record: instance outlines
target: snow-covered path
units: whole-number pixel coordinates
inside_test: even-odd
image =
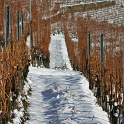
[[[71,70],[59,70],[42,68],[30,67],[29,76],[28,74],[28,79],[30,79],[32,83],[31,82],[32,93],[30,99],[30,103],[28,109],[29,116],[29,120],[26,121],[26,124],[110,124],[106,112],[102,111],[102,108],[97,105],[96,103],[96,99],[93,95],[93,94],[89,89],[89,84],[85,77],[82,76],[80,72],[76,72]],[[52,38],[50,48],[51,55],[52,53],[51,60],[51,68],[53,68],[61,65],[61,62],[67,64],[67,67],[71,69],[69,64],[69,62],[65,45],[63,38],[65,38],[61,35],[59,36],[52,36]]]
[[[62,67],[66,65],[70,71],[71,69],[72,71],[71,65],[69,61],[67,50],[64,37],[61,33],[60,35],[54,35],[56,36],[51,35],[51,41],[49,49],[50,51],[50,68]]]
[[[79,72],[69,71],[60,71],[56,70],[31,67],[30,68],[29,77],[33,83],[32,84],[32,92],[31,99],[30,97],[31,102],[28,109],[29,113],[29,119],[26,124],[50,124],[48,123],[55,124],[91,124],[89,123],[98,124],[109,124],[108,120],[107,115],[106,113],[102,111],[101,107],[100,107],[96,104],[96,100],[92,93],[88,88],[88,83],[86,79],[82,76],[81,76]]]

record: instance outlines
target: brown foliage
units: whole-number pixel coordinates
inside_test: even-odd
[[[69,16],[66,16],[67,23],[66,21],[64,29],[65,34],[65,38],[67,46],[69,57],[74,68],[74,69],[82,71],[86,77],[90,68],[90,73],[91,77],[90,80],[91,89],[96,86],[96,75],[98,75],[98,78],[100,82],[100,84],[103,90],[102,93],[102,97],[106,97],[107,98],[111,101],[113,98],[118,104],[122,104],[122,96],[121,98],[122,90],[121,92],[122,84],[122,53],[123,47],[122,49],[123,44],[122,44],[124,36],[124,27],[120,27],[116,25],[109,24],[106,22],[98,22],[94,20],[93,20],[89,17],[84,18],[80,17],[75,17],[78,19],[76,20],[75,21],[72,17],[70,21]],[[103,63],[100,63],[100,35],[103,34],[104,46],[104,59]],[[90,33],[91,39],[90,51],[90,55],[89,55],[87,46],[88,36],[89,32]],[[76,32],[76,36],[78,37],[78,42],[74,42],[71,38],[70,34]],[[100,70],[100,65],[102,66],[101,71]],[[103,108],[107,110],[107,106],[105,107]],[[72,24],[73,20],[75,23]],[[74,29],[76,30],[74,32],[73,28]],[[73,25],[72,27],[69,25]],[[89,61],[89,66],[88,64]],[[102,77],[101,75],[102,72]]]
[[[1,57],[0,66],[0,72],[1,70],[0,75],[0,109],[2,112],[1,116],[2,116],[6,113],[8,112],[7,106],[8,107],[7,101],[10,101],[10,97],[12,96],[12,91],[13,93],[12,87],[16,87],[15,88],[16,91],[18,84],[17,78],[18,80],[18,74],[21,74],[28,63],[28,50],[26,46],[26,42],[23,36],[20,41],[14,41],[10,43],[11,44],[3,48],[4,49],[0,51],[0,59]],[[15,81],[15,86],[13,86],[12,82],[12,78],[14,77]]]

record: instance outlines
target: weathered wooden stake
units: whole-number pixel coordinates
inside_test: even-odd
[[[22,30],[22,34],[24,34],[24,22],[23,13],[23,9],[21,12],[21,18]]]
[[[20,23],[19,25],[20,19],[19,21],[20,17],[20,13],[21,12],[17,11],[17,40],[20,40]]]
[[[88,73],[87,75],[88,77],[89,85],[89,89],[91,89],[90,74],[90,47],[91,37],[89,32],[88,37],[87,47],[88,57],[88,71],[87,69]]]
[[[30,20],[30,40],[31,50],[33,47],[33,42],[32,29],[32,0],[29,1],[30,8],[30,12],[29,16]]]
[[[6,43],[6,1],[4,0],[4,5],[3,3],[4,8],[3,12],[4,18],[3,17],[4,26],[4,30],[3,35],[4,33],[4,39]]]
[[[124,106],[124,40],[123,42],[123,54],[122,58],[123,68],[122,67],[123,71],[123,78],[122,76],[123,84],[123,108]],[[123,110],[123,120],[122,124],[124,124],[124,107]]]
[[[9,36],[10,22],[10,6],[8,4],[6,7],[6,25],[5,23],[6,27],[5,25],[6,29],[4,30],[6,30],[5,37],[5,44],[8,44],[9,42]]]
[[[104,54],[103,53],[103,34],[101,34],[100,37],[100,83],[101,81],[100,86],[100,91],[101,101],[100,99],[101,103],[100,102],[101,105],[102,107],[102,95],[103,97],[102,90],[102,78],[103,74],[102,73],[103,59]]]

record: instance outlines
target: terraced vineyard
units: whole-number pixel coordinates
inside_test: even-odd
[[[114,1],[78,1],[74,1],[70,3],[62,2],[58,2],[46,0],[35,0],[31,1],[23,0],[12,0],[14,1],[6,0],[2,0],[0,3],[0,19],[1,17],[0,24],[0,124],[6,124],[10,121],[11,122],[14,115],[14,109],[20,109],[22,104],[25,106],[23,112],[24,110],[25,117],[22,119],[24,124],[27,118],[26,108],[27,106],[26,96],[23,90],[26,84],[27,79],[26,79],[28,72],[28,68],[30,65],[35,66],[45,67],[49,68],[50,59],[50,55],[49,46],[51,39],[51,34],[55,35],[60,33],[64,34],[69,57],[72,66],[74,70],[82,72],[86,76],[90,83],[89,87],[97,98],[97,103],[108,113],[110,120],[111,124],[121,124],[122,120],[122,116],[124,112],[123,103],[123,89],[124,63],[122,60],[124,53],[124,48],[123,44],[124,36],[124,6],[123,1],[119,0]],[[29,49],[26,44],[27,37],[30,38]],[[19,104],[17,99],[21,97],[22,100]],[[116,112],[114,105],[116,103]],[[117,116],[113,115],[116,114]]]

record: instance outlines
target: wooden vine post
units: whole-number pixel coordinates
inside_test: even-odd
[[[6,44],[8,44],[9,40],[9,35],[10,23],[10,6],[8,6],[10,5],[6,6],[6,25],[5,23],[6,27],[5,31],[6,30],[5,36]]]
[[[28,1],[31,3],[29,3],[30,7],[30,11],[29,15],[30,21],[30,38],[31,50],[33,47],[33,42],[32,29],[32,0]]]
[[[123,42],[123,54],[122,59],[123,63],[122,67],[123,65],[122,69],[123,67],[123,76],[122,74],[123,78],[122,76],[123,86],[123,108],[124,106],[124,40]],[[123,120],[122,124],[124,124],[124,107],[123,110]]]
[[[100,99],[101,102],[100,103],[102,107],[102,101],[103,93],[103,89],[102,85],[103,87],[102,81],[103,71],[102,73],[103,60],[103,55],[104,57],[103,52],[103,34],[101,34],[100,37],[100,83],[101,81],[100,86],[100,95],[101,99],[100,97],[101,101]]]
[[[19,22],[20,24],[19,20],[20,16],[20,12],[18,10],[17,12],[17,40],[20,40],[20,27]]]
[[[24,33],[24,13],[22,9],[21,14],[21,21],[22,27],[21,32],[22,30],[22,36]]]
[[[91,79],[90,74],[90,51],[91,47],[90,49],[91,40],[91,36],[89,32],[88,37],[87,49],[88,51],[88,67],[87,72],[88,70],[88,76],[87,74],[89,83],[89,89],[92,89],[91,82],[91,81],[90,77]]]

